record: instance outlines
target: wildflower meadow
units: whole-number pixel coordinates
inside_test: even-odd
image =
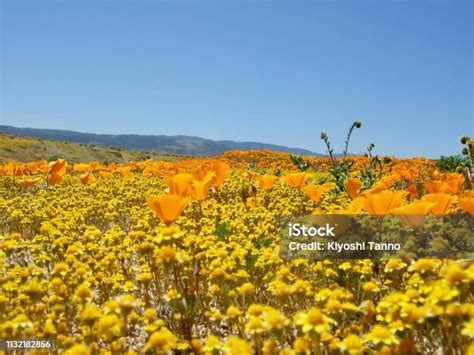
[[[474,194],[472,190],[472,165],[459,166],[448,172],[433,160],[421,158],[401,159],[376,156],[370,144],[366,156],[351,156],[346,146],[343,156],[334,156],[329,138],[324,132],[321,137],[328,147],[328,157],[305,157],[267,151],[231,151],[214,158],[184,158],[171,162],[149,160],[120,164],[95,162],[72,164],[63,159],[23,163],[11,161],[0,165],[0,338],[49,340],[54,348],[30,350],[30,354],[236,354],[474,354],[474,264],[472,259],[374,259],[334,260],[283,259],[280,255],[278,216],[322,214],[425,215],[474,214]],[[462,139],[467,157],[472,157],[472,141],[466,137]],[[357,120],[351,128],[348,137],[361,125]]]

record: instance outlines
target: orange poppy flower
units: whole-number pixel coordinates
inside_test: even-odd
[[[435,180],[439,180],[441,176],[441,172],[440,174],[439,170],[435,169],[430,169],[430,172],[429,170],[432,179]]]
[[[464,176],[457,174],[453,174],[448,176],[450,180],[436,181],[431,181],[426,183],[425,186],[426,192],[431,193],[440,193],[459,194],[465,181]]]
[[[362,211],[365,205],[365,198],[363,197],[356,197],[345,209],[345,213],[348,214],[360,214]]]
[[[347,215],[356,215],[361,214],[365,205],[365,202],[366,198],[362,196],[358,197],[351,201],[351,203],[344,208],[336,207],[332,207],[329,212],[330,214]]]
[[[262,176],[258,181],[260,187],[266,191],[268,191],[272,189],[275,183],[278,179],[278,177],[273,175],[264,175],[266,176]]]
[[[49,173],[55,173],[62,176],[66,174],[67,165],[67,161],[64,159],[58,159],[58,160],[50,162],[49,165]]]
[[[366,197],[364,206],[364,210],[370,214],[377,215],[385,215],[389,213],[393,210],[401,205],[405,202],[405,197],[407,193],[404,191],[399,191],[385,190],[380,192],[374,193],[370,193],[365,195]]]
[[[4,165],[2,171],[3,169],[2,174],[4,175],[11,176],[9,175],[14,175],[14,167],[13,163],[9,162]]]
[[[48,174],[48,184],[53,185],[55,185],[61,183],[63,179],[62,175],[59,174],[55,172],[52,172]]]
[[[152,166],[148,166],[143,169],[143,175],[148,176],[146,177],[150,177],[155,173],[153,168]]]
[[[28,179],[22,180],[20,181],[20,185],[23,187],[29,187],[34,185],[40,181],[40,178],[39,177],[32,179]]]
[[[14,169],[14,175],[17,177],[23,176],[25,173],[25,165],[21,164],[22,165],[16,165]]]
[[[117,168],[117,171],[121,174],[124,179],[129,180],[133,179],[133,174],[131,171],[131,167],[127,166],[125,166]]]
[[[387,188],[391,188],[395,182],[398,178],[399,177],[394,174],[390,175],[388,175],[384,177],[379,181],[384,184]]]
[[[460,175],[456,176],[456,177],[442,183],[442,187],[441,188],[442,192],[444,192],[454,194],[459,194],[465,181],[464,177]]]
[[[169,194],[165,195],[155,196],[150,196],[146,199],[149,206],[153,211],[156,216],[164,223],[168,226],[179,217],[189,203],[189,199],[185,197],[178,195]]]
[[[203,201],[208,195],[210,183],[210,181],[206,180],[193,180],[189,186],[188,191],[191,196],[196,200],[199,201]]]
[[[462,210],[468,213],[473,216],[474,216],[474,197],[472,196],[466,196],[468,197],[463,197],[459,199],[458,203],[458,207]]]
[[[430,181],[425,183],[425,189],[427,193],[442,193],[442,182],[440,181]]]
[[[431,212],[435,215],[442,215],[446,213],[450,206],[452,202],[452,196],[448,194],[441,193],[437,193],[435,194],[427,194],[423,196],[421,200],[430,202],[434,203],[434,205],[431,210]]]
[[[474,197],[474,190],[468,190],[463,192],[462,197]]]
[[[350,178],[348,179],[347,179],[344,185],[345,190],[350,197],[351,199],[355,199],[358,195],[358,193],[363,184],[362,183],[360,179],[356,178]]]
[[[439,179],[445,181],[461,179],[464,179],[462,174],[456,173],[441,173]]]
[[[412,177],[410,173],[409,172],[408,168],[405,163],[399,163],[394,169],[393,173],[395,173],[400,177],[409,181],[410,181]]]
[[[414,198],[418,198],[419,197],[419,193],[418,188],[416,184],[411,184],[407,187],[406,191],[410,194],[410,196]]]
[[[194,172],[194,174],[196,179],[199,180],[205,180],[207,179],[212,180],[215,176],[215,172],[213,171],[202,168],[201,168]]]
[[[94,183],[96,179],[92,173],[85,173],[80,175],[80,179],[82,183],[82,184],[87,185]]]
[[[392,210],[392,213],[398,217],[402,223],[408,226],[413,227],[418,227],[423,225],[425,217],[436,204],[432,202],[426,201],[416,201],[412,203]]]
[[[63,176],[66,174],[67,170],[67,161],[63,159],[59,159],[57,160],[49,163],[48,170],[48,183],[52,185],[59,184],[63,180]]]
[[[334,187],[335,189],[337,185],[333,182],[327,182],[321,185],[322,186],[329,189],[330,190],[334,189]]]
[[[309,197],[313,202],[318,202],[321,198],[323,194],[327,191],[331,190],[331,186],[317,185],[308,185],[303,188],[304,191]]]
[[[211,182],[212,186],[219,187],[221,186],[228,174],[230,170],[230,166],[226,163],[218,161],[219,162],[214,163],[212,170],[215,174]]]
[[[385,184],[379,181],[379,182],[375,184],[369,189],[360,194],[366,196],[364,195],[374,194],[387,190],[388,188]]]
[[[287,175],[283,177],[284,182],[293,187],[299,189],[301,189],[305,183],[307,178],[307,174],[303,172],[299,173]]]
[[[180,173],[172,176],[169,176],[167,180],[169,188],[170,193],[182,196],[186,196],[189,187],[192,180],[193,180],[193,176],[190,174],[184,173]]]
[[[204,181],[210,184],[216,175],[216,173],[212,171],[208,171],[201,175],[198,174],[197,179],[197,180]]]

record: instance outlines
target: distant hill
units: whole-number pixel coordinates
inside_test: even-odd
[[[4,162],[10,160],[25,162],[40,160],[53,160],[59,158],[63,158],[72,163],[83,163],[93,161],[122,163],[132,161],[142,161],[148,159],[169,161],[173,161],[182,156],[166,154],[128,150],[118,147],[106,147],[94,144],[76,143],[32,137],[27,137],[0,133],[0,162]]]
[[[87,144],[91,144],[109,147],[119,147],[131,150],[140,151],[147,151],[162,154],[175,154],[191,156],[211,156],[218,155],[230,150],[259,150],[261,149],[298,154],[317,156],[321,155],[305,149],[293,148],[277,145],[253,142],[217,141],[198,137],[179,135],[180,136],[150,135],[120,134],[121,135],[83,133],[73,131],[49,129],[19,128],[11,126],[0,125],[0,132],[16,135],[34,137],[45,139]]]

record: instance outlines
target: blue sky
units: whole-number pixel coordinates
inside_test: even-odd
[[[99,133],[182,134],[217,139],[264,142],[324,151],[319,135],[321,130],[327,131],[338,151],[342,150],[346,129],[355,118],[363,120],[363,128],[356,132],[351,150],[355,153],[362,152],[368,143],[375,142],[377,153],[400,156],[436,156],[459,153],[461,134],[474,134],[473,115],[472,1],[466,1],[211,1],[46,1],[0,0],[2,16],[1,29],[1,123],[22,127],[53,128]]]

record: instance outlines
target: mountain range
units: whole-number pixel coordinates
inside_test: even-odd
[[[109,134],[103,134],[85,133],[67,130],[24,128],[4,125],[0,125],[0,131],[12,135],[25,136],[76,143],[100,145],[107,147],[118,147],[131,150],[142,151],[147,151],[160,154],[175,154],[191,156],[211,156],[218,155],[230,150],[266,150],[284,152],[295,154],[318,156],[323,155],[305,149],[255,142],[239,142],[228,140],[221,140],[217,141],[198,137],[182,135],[170,136],[165,135]]]

